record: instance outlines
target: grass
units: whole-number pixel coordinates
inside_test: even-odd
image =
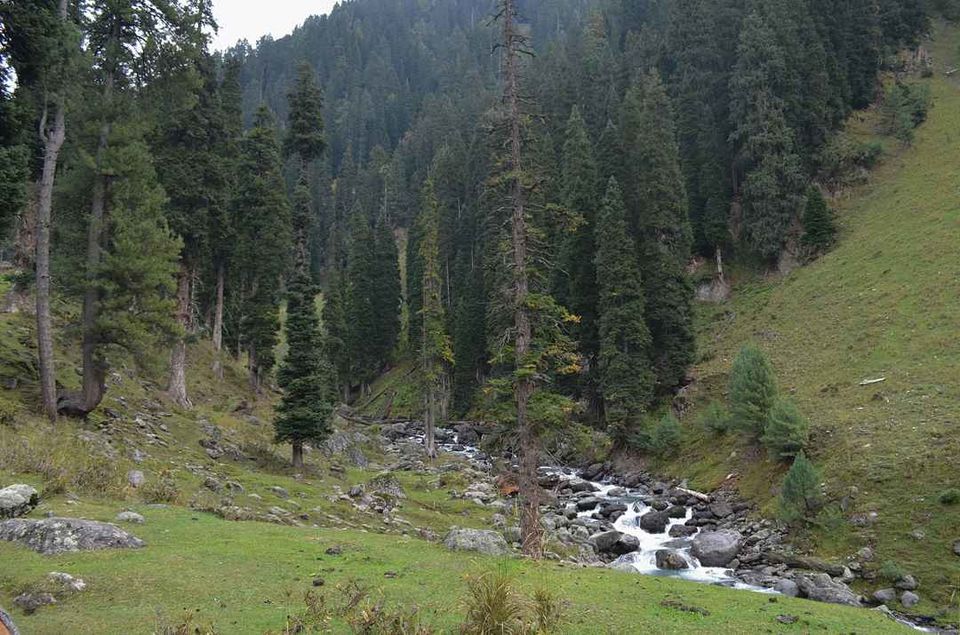
[[[842,230],[839,246],[816,262],[781,279],[756,279],[739,284],[729,305],[701,307],[701,362],[696,369],[699,403],[724,397],[731,364],[742,344],[757,343],[773,362],[782,392],[794,398],[812,423],[811,457],[822,471],[832,499],[848,498],[848,517],[806,535],[809,546],[837,558],[851,556],[863,545],[875,547],[878,561],[896,561],[921,580],[919,612],[935,613],[956,602],[958,561],[950,546],[960,535],[960,509],[939,504],[938,493],[960,484],[960,385],[957,381],[960,353],[957,325],[960,312],[960,261],[956,257],[960,218],[960,80],[943,76],[942,71],[957,66],[957,29],[940,27],[933,48],[938,74],[928,82],[935,101],[927,123],[918,130],[913,146],[893,151],[872,174],[868,183],[835,202]],[[734,434],[718,437],[687,422],[692,442],[675,462],[662,467],[705,488],[716,487],[732,473],[739,489],[771,512],[786,467],[772,463]],[[857,528],[847,520],[853,513],[878,513],[875,524]],[[861,380],[885,378],[882,382],[862,387]],[[926,534],[922,541],[910,536],[917,528]]]
[[[0,561],[18,565],[0,570],[0,603],[9,605],[13,595],[56,569],[83,578],[90,587],[81,594],[66,598],[58,607],[41,610],[31,616],[17,615],[18,625],[26,632],[39,635],[75,632],[118,633],[152,633],[158,613],[174,618],[188,613],[223,633],[257,633],[281,628],[287,616],[303,610],[303,595],[320,576],[326,589],[355,580],[381,593],[388,603],[419,608],[424,621],[449,633],[462,618],[468,589],[466,575],[502,568],[530,593],[544,586],[568,603],[566,633],[628,632],[686,633],[783,631],[792,632],[898,633],[905,630],[878,613],[680,582],[672,579],[637,576],[611,571],[455,554],[416,538],[334,529],[304,529],[256,523],[229,523],[212,516],[178,508],[156,509],[135,505],[131,508],[145,515],[148,523],[133,529],[149,545],[143,549],[45,557],[0,542]],[[50,504],[51,511],[108,520],[115,514],[114,506],[90,503],[68,506],[59,499]],[[796,615],[799,622],[788,626],[775,622],[780,614]],[[331,545],[343,548],[339,557],[324,554]],[[703,609],[707,615],[678,608],[681,604]]]

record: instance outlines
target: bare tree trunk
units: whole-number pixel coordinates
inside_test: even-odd
[[[213,344],[215,351],[215,357],[213,369],[218,379],[223,380],[223,363],[222,359],[223,329],[224,294],[225,276],[225,268],[223,263],[219,263],[217,268],[216,297],[214,319],[212,333]]]
[[[59,97],[55,106],[54,122],[51,132],[46,130],[47,112],[43,114],[40,133],[44,146],[44,159],[36,217],[36,309],[40,380],[43,409],[50,421],[57,421],[57,396],[56,391],[52,319],[50,305],[50,234],[53,190],[59,153],[65,138],[65,116],[63,98]],[[66,5],[61,1],[61,19],[65,19]]]
[[[722,250],[719,244],[716,247],[715,253],[717,276],[718,280],[721,284],[725,284],[724,268],[723,270]]]
[[[107,178],[103,171],[103,156],[108,144],[111,124],[104,122],[101,127],[96,158],[96,167],[90,216],[88,223],[86,268],[86,288],[84,294],[82,316],[83,335],[82,342],[82,388],[84,408],[87,412],[92,411],[102,400],[105,387],[105,365],[98,353],[99,337],[97,326],[97,306],[99,299],[99,291],[96,284],[96,273],[101,261],[101,245],[106,199]],[[105,95],[109,95],[112,89],[112,76],[108,76]]]
[[[304,467],[303,454],[303,441],[299,440],[292,441],[292,464],[295,469],[301,469]]]
[[[255,395],[259,395],[261,391],[259,366],[258,364],[255,346],[251,343],[248,353],[249,384],[251,389]]]
[[[504,69],[505,77],[504,97],[508,111],[510,160],[512,186],[511,243],[513,259],[513,289],[516,367],[518,372],[514,391],[517,414],[517,428],[520,439],[519,491],[521,510],[521,539],[523,553],[536,558],[542,557],[543,530],[539,521],[539,485],[536,477],[539,464],[539,438],[535,423],[528,419],[528,405],[534,390],[533,380],[520,370],[527,364],[532,340],[532,328],[527,306],[529,287],[527,267],[527,227],[525,211],[525,189],[520,177],[522,166],[521,112],[519,78],[519,57],[522,46],[522,38],[516,30],[516,0],[503,0],[500,18],[503,24]]]
[[[184,334],[179,337],[175,343],[171,355],[170,375],[167,392],[172,401],[180,407],[188,408],[192,407],[187,391],[186,380],[186,342],[185,335],[190,325],[190,296],[191,278],[190,271],[186,264],[181,262],[177,283],[177,321],[184,330]]]

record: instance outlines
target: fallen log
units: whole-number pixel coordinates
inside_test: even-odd
[[[706,494],[685,488],[678,487],[677,490],[689,496],[691,496],[703,502],[708,503],[711,501],[711,497]]]
[[[879,377],[881,378],[870,379],[866,379],[862,380],[859,384],[861,386],[867,386],[883,382],[886,380],[886,377]]]

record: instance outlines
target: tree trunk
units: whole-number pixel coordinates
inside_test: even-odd
[[[222,359],[223,329],[224,294],[225,276],[225,268],[223,263],[219,263],[217,268],[216,297],[214,319],[212,333],[213,344],[215,351],[215,358],[213,367],[216,377],[221,380],[223,379],[223,363]]]
[[[436,401],[433,386],[428,388],[427,402],[424,415],[425,435],[424,445],[427,455],[431,460],[436,459],[437,453],[435,439],[436,411]]]
[[[292,464],[295,469],[301,469],[304,467],[303,456],[303,441],[299,440],[292,441]]]
[[[50,422],[57,419],[57,407],[52,320],[50,306],[50,235],[53,191],[59,153],[65,138],[65,110],[62,97],[58,97],[56,105],[52,131],[46,131],[46,110],[43,115],[40,133],[44,146],[44,159],[36,217],[36,309],[40,380],[43,409]],[[62,20],[66,18],[66,3],[62,0],[60,10]]]
[[[106,200],[107,177],[103,171],[103,156],[107,148],[111,125],[105,121],[101,126],[96,159],[96,167],[90,216],[88,224],[86,268],[86,287],[83,300],[82,319],[83,334],[82,343],[82,388],[84,408],[88,413],[97,407],[104,395],[106,368],[98,350],[100,342],[97,324],[97,316],[99,297],[96,276],[101,260],[101,246]],[[107,84],[104,90],[107,96],[112,89],[112,77],[108,76]]]
[[[255,395],[260,395],[260,375],[255,347],[252,343],[248,352],[249,385],[251,389]]]
[[[528,419],[528,405],[534,390],[533,381],[522,370],[528,361],[532,337],[532,328],[527,306],[529,287],[527,267],[527,228],[525,210],[525,190],[520,175],[522,167],[522,149],[519,74],[519,57],[522,46],[522,38],[517,31],[515,23],[516,11],[515,0],[503,0],[502,9],[505,83],[504,97],[508,110],[511,186],[511,243],[513,259],[513,291],[516,365],[515,402],[517,410],[517,428],[520,439],[519,491],[521,510],[521,535],[522,549],[525,554],[535,558],[542,557],[543,530],[539,521],[539,485],[536,477],[539,464],[539,440],[536,425]]]
[[[177,313],[176,318],[184,333],[177,340],[174,344],[171,355],[170,374],[167,392],[172,401],[179,406],[185,408],[193,407],[188,396],[186,381],[186,333],[190,325],[190,294],[191,280],[190,271],[186,264],[181,262],[177,283]]]
[[[715,254],[717,277],[718,281],[722,284],[725,283],[722,255],[722,249],[718,244],[716,247]]]

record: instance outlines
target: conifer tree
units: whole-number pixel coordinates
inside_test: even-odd
[[[821,507],[820,476],[813,464],[807,458],[802,450],[795,458],[784,480],[779,499],[780,515],[786,522],[795,522],[808,519]]]
[[[777,389],[773,370],[765,355],[754,345],[744,345],[734,362],[730,380],[730,390],[731,412],[735,424],[759,439],[763,434],[769,413],[777,397]]]
[[[805,245],[817,252],[825,251],[833,244],[837,230],[832,212],[819,188],[812,186],[808,190],[803,222],[804,235],[802,240]]]
[[[441,288],[442,282],[439,259],[439,206],[432,180],[428,180],[423,189],[423,210],[419,219],[421,240],[420,253],[422,264],[422,325],[420,354],[424,386],[424,404],[425,448],[430,459],[436,458],[435,429],[448,383],[448,367],[454,360],[449,337],[447,333]]]
[[[364,394],[367,384],[374,379],[378,370],[378,352],[381,335],[378,331],[380,317],[375,312],[375,298],[378,290],[374,279],[376,268],[374,235],[366,216],[357,206],[351,213],[348,246],[345,299],[345,310],[347,333],[345,347],[350,359],[349,374],[351,381],[361,384],[361,390]]]
[[[374,228],[372,281],[373,287],[372,305],[376,324],[375,328],[374,353],[376,364],[372,370],[378,373],[391,358],[397,345],[401,327],[400,318],[402,300],[398,250],[393,230],[386,215],[381,215]]]
[[[346,304],[343,280],[343,273],[335,270],[328,274],[323,306],[323,322],[325,330],[325,341],[328,357],[336,374],[344,403],[348,403],[350,399],[350,353],[347,347],[349,332],[346,319]]]
[[[598,289],[599,339],[599,381],[608,425],[616,438],[621,442],[626,441],[634,431],[653,396],[655,380],[651,362],[651,337],[645,319],[645,303],[644,290],[637,262],[637,254],[634,242],[627,230],[626,213],[620,189],[615,179],[611,177],[604,197],[601,202],[596,225],[596,285]]]
[[[736,165],[739,172],[745,175],[742,187],[743,229],[747,243],[758,253],[768,259],[777,256],[786,242],[792,225],[798,218],[806,185],[800,159],[795,150],[795,133],[788,125],[785,112],[785,104],[778,85],[787,71],[784,55],[765,19],[755,11],[744,20],[737,52],[737,61],[731,81],[731,121],[735,127],[731,138],[737,149]]]
[[[305,443],[319,444],[325,440],[332,430],[330,419],[336,398],[334,371],[328,360],[328,354],[322,338],[315,298],[316,294],[306,262],[300,262],[294,270],[287,295],[287,308],[286,329],[288,348],[286,356],[277,373],[278,384],[283,392],[274,423],[277,441],[292,443],[292,465],[298,469],[303,467],[303,448]]]
[[[244,296],[242,326],[244,343],[248,352],[251,387],[258,393],[264,379],[275,364],[274,350],[279,326],[278,308],[280,280],[289,268],[289,246],[292,242],[290,211],[281,170],[280,150],[271,113],[262,106],[256,114],[253,125],[242,141],[235,214],[238,239],[238,259]]]
[[[795,456],[806,447],[809,434],[809,428],[808,423],[791,400],[780,398],[775,401],[768,414],[761,440],[768,449],[772,457],[778,460],[782,460]]]
[[[646,318],[653,342],[652,361],[659,392],[668,392],[681,384],[693,359],[695,346],[692,321],[693,287],[684,270],[691,256],[691,233],[672,112],[664,87],[656,71],[650,71],[632,87],[625,98],[622,129],[628,164],[628,186],[624,189],[633,233],[637,237],[646,298]]]

